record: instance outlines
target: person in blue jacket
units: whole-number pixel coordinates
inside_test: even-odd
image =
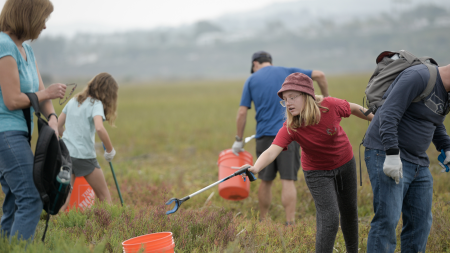
[[[258,157],[271,145],[274,139],[284,122],[285,109],[280,104],[280,99],[277,94],[287,76],[293,73],[303,73],[309,77],[318,84],[324,97],[329,96],[328,91],[328,84],[325,76],[322,71],[296,68],[289,68],[272,65],[272,57],[268,52],[262,51],[258,51],[252,55],[251,75],[245,82],[237,115],[237,132],[234,143],[232,147],[233,152],[237,155],[242,151],[244,146],[243,137],[247,116],[247,112],[251,107],[252,100],[256,111],[256,153]],[[275,161],[258,173],[258,177],[261,181],[258,193],[260,216],[261,221],[267,216],[271,202],[271,187],[278,170],[282,183],[282,203],[284,207],[286,215],[286,225],[294,224],[295,218],[295,210],[297,193],[294,182],[297,180],[297,174],[300,167],[299,143],[293,142],[289,145],[288,150],[279,155]]]
[[[450,160],[450,139],[444,126],[443,122],[450,108],[449,100],[450,84],[450,65],[442,67],[437,67],[438,73],[434,88],[430,95],[420,102],[411,102],[422,93],[427,85],[430,75],[428,68],[424,65],[416,65],[405,70],[397,77],[386,92],[387,97],[384,103],[376,113],[366,133],[366,137],[363,144],[365,148],[365,160],[373,191],[373,204],[375,215],[372,221],[367,244],[367,252],[394,252],[396,245],[396,227],[401,215],[403,222],[401,237],[401,252],[425,252],[427,241],[432,223],[432,213],[433,179],[429,169],[430,162],[426,152],[432,141],[438,151],[444,150],[447,157],[443,164],[448,164]]]

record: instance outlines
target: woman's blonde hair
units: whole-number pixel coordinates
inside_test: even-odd
[[[100,73],[91,80],[83,91],[75,95],[75,97],[79,104],[83,103],[89,96],[92,103],[93,103],[95,99],[99,100],[103,103],[105,117],[111,126],[114,126],[114,122],[117,116],[116,110],[117,108],[118,85],[114,78],[110,74],[106,73]]]
[[[304,103],[304,106],[302,110],[299,115],[295,116],[292,115],[286,106],[286,126],[289,134],[290,129],[296,132],[296,128],[309,126],[311,125],[315,125],[319,123],[321,118],[321,109],[323,109],[322,112],[328,112],[329,108],[321,106],[321,102],[323,101],[323,96],[319,95],[315,95],[316,100],[311,96],[305,93],[301,93]]]
[[[53,4],[48,0],[7,0],[5,3],[0,15],[0,31],[8,31],[17,36],[18,39],[31,40],[37,39],[40,33],[45,26],[45,23],[47,19],[53,11]]]

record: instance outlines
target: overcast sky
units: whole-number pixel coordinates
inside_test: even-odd
[[[98,32],[98,30],[103,28],[106,32],[110,32],[114,30],[122,31],[130,29],[144,29],[162,26],[174,26],[186,23],[191,23],[200,20],[213,18],[227,13],[234,12],[246,11],[263,7],[269,4],[277,2],[288,2],[294,0],[51,0],[55,8],[47,24],[47,30],[42,34],[52,34],[64,32],[70,34],[79,31],[89,31]],[[1,7],[6,0],[0,0]]]

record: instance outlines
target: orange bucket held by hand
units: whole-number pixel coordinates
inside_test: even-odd
[[[245,151],[239,152],[239,156],[236,156],[232,151],[232,149],[226,149],[219,154],[218,164],[219,168],[219,180],[220,180],[236,172],[242,166],[246,164],[253,165],[253,157],[249,152]],[[244,183],[242,176],[236,176],[218,185],[219,189],[219,195],[223,198],[229,200],[236,200],[234,201],[242,200],[248,197],[250,189],[250,181],[247,177]]]
[[[84,177],[76,177],[73,187],[67,211],[73,208],[81,209],[83,210],[92,206],[94,203],[95,194],[92,188],[88,183]]]

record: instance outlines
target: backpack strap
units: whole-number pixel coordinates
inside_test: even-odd
[[[29,106],[28,108],[22,109],[26,121],[28,132],[28,141],[31,147],[31,123],[32,125],[31,118],[31,111]],[[35,114],[39,117],[40,117],[40,113],[39,102],[36,94],[34,93],[25,93],[30,100],[31,104],[35,111]]]
[[[46,233],[48,228],[49,218],[50,220],[50,214],[48,210],[50,208],[47,208],[47,214],[46,223],[42,238],[41,239],[42,242],[46,241],[45,240]]]
[[[428,81],[427,85],[425,89],[419,96],[415,98],[412,102],[418,102],[424,99],[431,93],[434,88],[436,81],[437,77],[437,73],[436,66],[433,65],[425,62],[422,60],[420,61],[429,69],[430,77]]]
[[[31,112],[31,111],[29,107],[28,108],[22,109],[24,116],[24,117],[26,121],[28,132],[28,142],[31,147],[31,114],[30,116]]]
[[[412,54],[409,52],[405,50],[401,50],[398,52],[411,66],[415,60],[416,62],[417,57]]]

